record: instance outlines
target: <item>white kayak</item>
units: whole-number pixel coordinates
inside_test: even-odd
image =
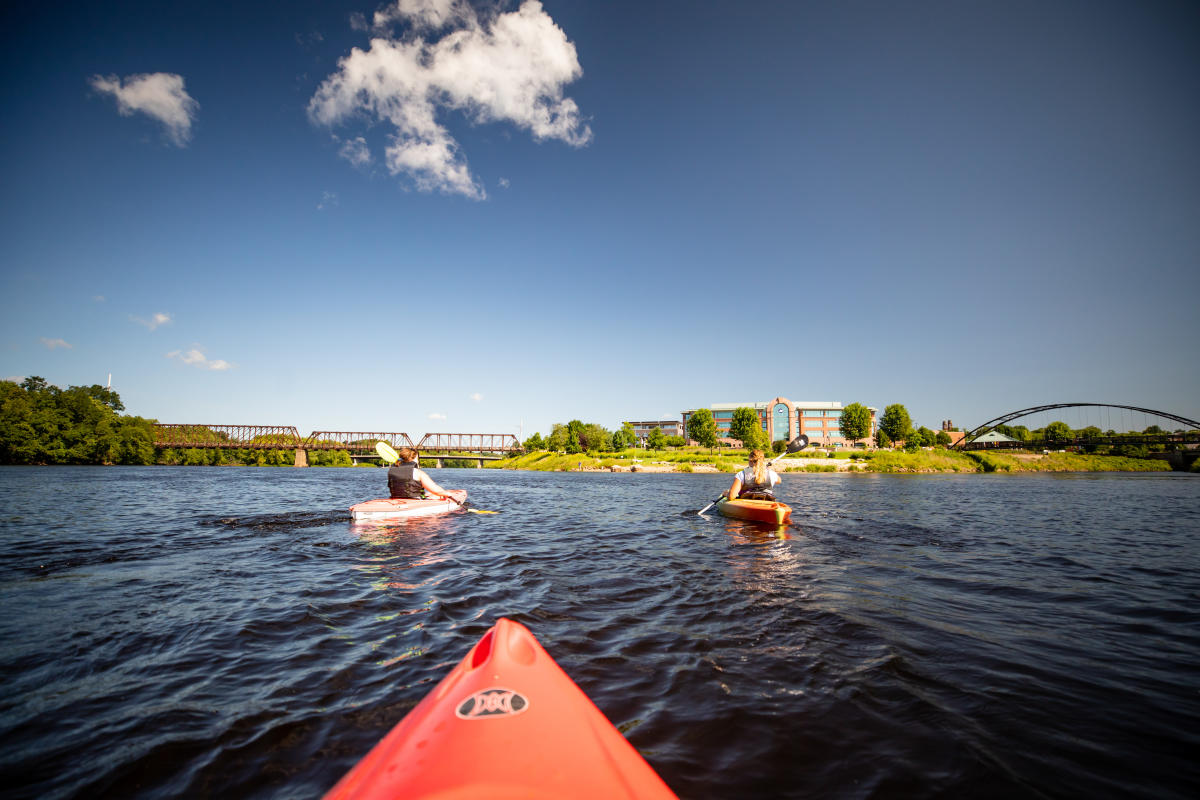
[[[434,515],[444,513],[458,509],[467,500],[467,492],[463,490],[451,491],[454,500],[442,498],[428,499],[375,499],[356,504],[349,508],[352,519],[356,521],[363,521],[397,519]]]

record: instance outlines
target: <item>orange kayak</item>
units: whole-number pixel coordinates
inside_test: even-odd
[[[390,798],[437,798],[441,800],[542,798],[676,798],[672,791],[551,657],[525,626],[502,617],[468,653],[464,659],[326,795],[326,800]]]
[[[790,523],[791,519],[791,508],[786,504],[775,501],[747,499],[739,498],[731,501],[723,497],[717,504],[717,510],[724,516],[754,521],[778,526]]]

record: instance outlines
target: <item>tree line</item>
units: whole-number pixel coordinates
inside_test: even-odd
[[[521,444],[526,452],[544,450],[574,454],[589,452],[618,452],[633,447],[639,442],[632,425],[626,421],[618,430],[611,431],[596,423],[585,423],[579,420],[572,420],[566,423],[554,423],[550,434],[543,438],[540,433],[534,433]],[[681,436],[667,436],[658,428],[651,430],[647,437],[647,447],[653,450],[685,446],[686,440]]]
[[[153,464],[155,459],[153,420],[119,414],[125,408],[117,393],[97,384],[90,386],[72,386],[65,389],[49,384],[42,377],[32,376],[19,383],[0,380],[0,464]]]
[[[254,448],[254,441],[243,448],[156,448],[154,444],[154,420],[120,413],[125,409],[118,393],[100,385],[57,387],[35,375],[20,382],[0,381],[0,463],[15,465],[106,464],[137,465],[213,465],[292,466],[295,457],[293,449]],[[309,463],[314,466],[350,466],[353,462],[344,450],[309,451]],[[197,428],[192,435],[215,442],[228,440],[228,436],[220,432]],[[272,444],[272,436],[261,437],[261,444]]]

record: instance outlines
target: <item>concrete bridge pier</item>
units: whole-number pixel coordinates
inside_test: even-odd
[[[295,456],[294,467],[308,467],[307,451],[299,447],[295,452]]]

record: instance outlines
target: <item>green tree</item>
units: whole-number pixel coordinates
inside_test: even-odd
[[[898,404],[891,404],[886,407],[880,421],[879,428],[885,432],[889,440],[893,442],[908,439],[912,431],[912,422],[905,406]]]
[[[664,441],[665,445],[672,448],[678,448],[686,445],[686,440],[683,436],[677,435],[666,436]]]
[[[881,426],[876,431],[875,439],[877,448],[886,448],[892,446],[892,440],[883,429]]]
[[[594,423],[585,423],[579,430],[579,438],[582,448],[587,451],[600,452],[608,452],[613,449],[611,433],[601,425]]]
[[[950,445],[952,441],[952,437],[945,431],[939,431],[936,433],[935,440],[936,444],[945,447]]]
[[[1065,423],[1058,420],[1047,425],[1043,433],[1043,438],[1049,442],[1054,442],[1065,441],[1074,437],[1071,428]]]
[[[729,428],[728,437],[741,441],[743,447],[754,449],[760,440],[758,435],[761,430],[761,422],[758,414],[754,409],[747,407],[739,407],[733,412]]]
[[[526,439],[523,446],[527,452],[537,451],[546,449],[545,443],[539,433],[536,432]]]
[[[665,443],[665,436],[660,428],[655,427],[651,429],[647,437],[647,445],[650,450],[658,450],[662,449]]]
[[[870,432],[871,417],[869,409],[857,401],[846,406],[842,411],[840,422],[841,436],[848,440],[857,441],[866,438]]]
[[[548,450],[556,452],[565,450],[568,438],[568,431],[566,427],[560,423],[554,423],[550,434],[546,442]]]
[[[577,431],[568,428],[567,440],[565,448],[567,454],[577,454],[582,452],[583,448]]]
[[[922,442],[921,446],[933,446],[936,442],[936,433],[927,427],[925,426],[920,426],[917,430],[921,438]]]
[[[612,433],[613,450],[620,451],[633,446],[637,443],[637,438],[632,425],[628,422],[624,422],[620,428]]]
[[[718,439],[715,421],[709,409],[698,409],[689,416],[687,424],[687,434],[692,440],[696,441],[702,446],[707,447],[711,450],[716,447]]]

